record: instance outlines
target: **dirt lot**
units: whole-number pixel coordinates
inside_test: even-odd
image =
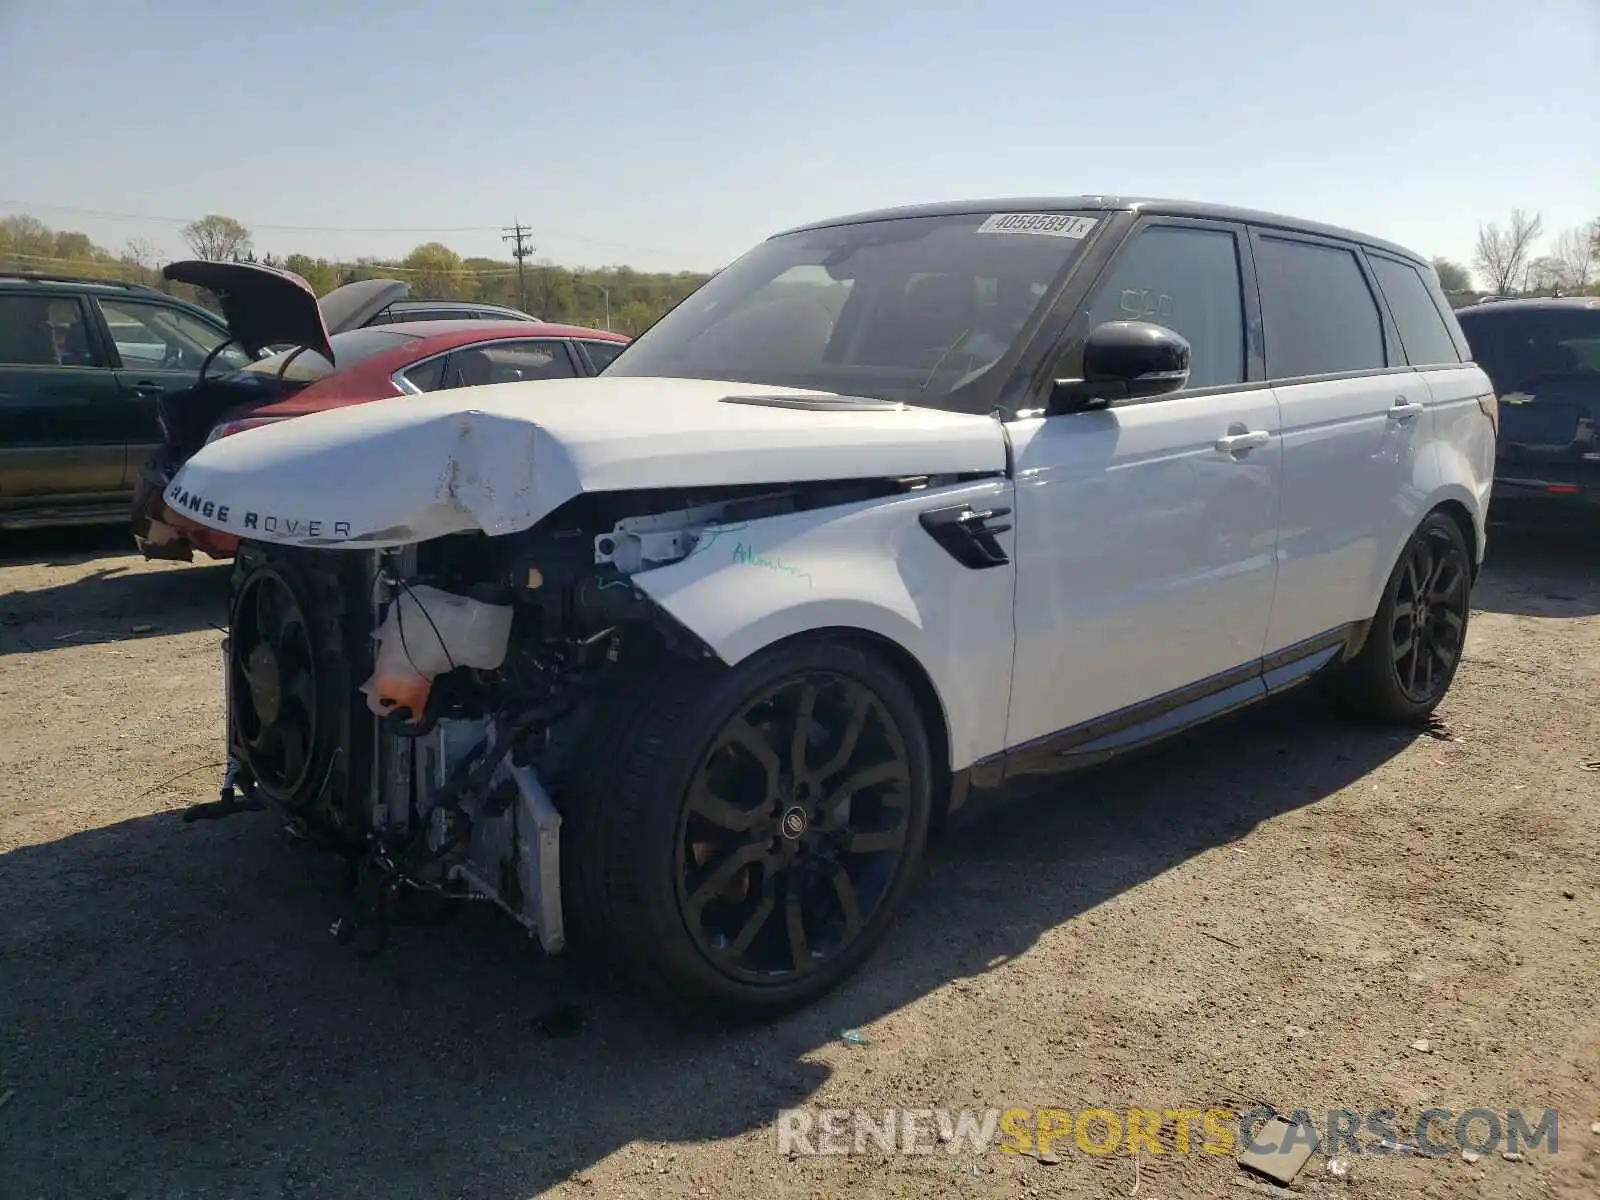
[[[1500,533],[1477,598],[1467,662],[1431,736],[1347,724],[1305,693],[1008,808],[940,848],[898,936],[849,988],[810,1011],[764,1031],[685,1033],[602,980],[541,956],[505,922],[474,908],[453,926],[402,931],[384,959],[359,962],[326,934],[336,900],[331,863],[285,844],[265,815],[183,826],[176,810],[216,794],[224,568],[143,565],[112,536],[36,536],[0,545],[0,1197],[216,1197],[837,1196],[1245,1196],[1228,1155],[1095,1155],[1064,1142],[1054,1164],[1003,1152],[789,1159],[776,1151],[775,1112],[791,1106],[975,1108],[1394,1108],[1402,1140],[1423,1108],[1559,1109],[1559,1150],[1532,1149],[1524,1159],[1360,1155],[1338,1181],[1315,1155],[1296,1185],[1313,1196],[1600,1196],[1600,807],[1600,655],[1600,544]],[[543,1037],[539,1018],[555,1004],[575,1005],[584,1022],[571,1038]],[[844,1028],[860,1028],[870,1045],[841,1042]]]

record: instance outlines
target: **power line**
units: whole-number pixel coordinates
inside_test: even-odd
[[[505,228],[491,225],[470,225],[443,227],[370,227],[288,224],[249,221],[242,222],[252,229],[277,232],[403,234],[479,233],[496,231]],[[92,217],[106,220],[184,225],[195,218],[178,216],[139,214],[19,200],[0,200],[0,207],[30,211],[42,211]],[[713,257],[702,251],[599,239],[547,227],[549,232],[563,239],[599,247],[648,253],[702,258]]]
[[[512,227],[502,227],[502,242],[514,242],[513,257],[516,259],[520,306],[526,312],[527,306],[526,282],[524,272],[524,260],[533,252],[531,245],[525,248],[523,239],[531,237],[531,231],[525,230],[517,220]]]

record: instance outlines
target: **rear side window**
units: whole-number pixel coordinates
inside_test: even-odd
[[[565,347],[558,341],[504,341],[460,350],[452,354],[446,380],[447,387],[460,387],[572,377],[575,372]]]
[[[1386,362],[1380,310],[1353,251],[1340,247],[1263,235],[1258,242],[1257,260],[1269,377],[1276,379],[1385,368]]]
[[[1398,329],[1399,337],[1411,365],[1455,364],[1461,361],[1451,333],[1420,273],[1413,266],[1376,255],[1369,255],[1369,261]]]

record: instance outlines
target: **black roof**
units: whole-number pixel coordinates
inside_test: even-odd
[[[1074,211],[1136,211],[1153,214],[1236,221],[1358,242],[1425,264],[1429,261],[1415,252],[1385,240],[1343,228],[1277,214],[1217,204],[1154,198],[1083,195],[1071,196],[1008,198],[941,202],[875,210],[806,224],[784,231],[790,233],[856,223],[912,217],[988,213]]]
[[[112,278],[93,277],[41,271],[0,271],[0,285],[12,284],[23,285],[69,285],[80,287],[124,291],[158,292],[158,290],[137,282]]]
[[[1585,309],[1600,309],[1600,297],[1577,296],[1573,297],[1536,297],[1487,300],[1456,310],[1457,318],[1469,315],[1476,316],[1492,313],[1525,313],[1531,311],[1573,311]]]

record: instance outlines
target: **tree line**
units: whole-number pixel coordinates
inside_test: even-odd
[[[520,308],[542,319],[638,334],[710,277],[698,272],[648,273],[621,266],[567,269],[545,260],[525,265],[487,257],[464,257],[440,242],[424,242],[399,261],[366,256],[349,263],[295,253],[280,257],[256,254],[252,230],[232,217],[213,213],[186,224],[180,232],[197,258],[259,262],[287,269],[305,278],[319,296],[354,280],[386,276],[404,279],[415,298],[473,300]],[[1545,231],[1541,214],[1516,208],[1505,223],[1481,224],[1470,268],[1446,258],[1433,259],[1445,291],[1463,303],[1484,293],[1502,296],[1600,294],[1600,217],[1588,225],[1559,231],[1545,246],[1540,243]],[[92,274],[142,283],[207,304],[211,297],[161,279],[159,257],[147,241],[131,240],[119,253],[105,249],[82,232],[53,229],[30,215],[0,218],[0,270]]]
[[[1519,208],[1512,211],[1505,225],[1493,221],[1480,225],[1471,264],[1488,295],[1505,296],[1600,295],[1600,217],[1585,225],[1558,231],[1548,244],[1540,246],[1545,230],[1542,215]],[[1433,261],[1446,292],[1456,294],[1473,292],[1473,277],[1464,266],[1438,257]]]
[[[424,243],[399,260],[365,257],[345,263],[297,253],[280,256],[256,252],[252,230],[234,218],[213,213],[184,225],[181,234],[195,256],[216,261],[248,261],[289,270],[305,278],[319,297],[348,282],[379,276],[406,280],[413,298],[471,300],[519,308],[543,320],[638,334],[710,277],[696,272],[655,273],[637,271],[625,265],[596,268],[565,268],[546,261],[518,263],[483,257],[463,257],[440,242]],[[54,229],[30,215],[0,218],[0,271],[31,271],[121,279],[139,283],[204,304],[215,304],[208,294],[162,279],[160,257],[146,241],[132,240],[119,253],[107,249],[80,232]]]

